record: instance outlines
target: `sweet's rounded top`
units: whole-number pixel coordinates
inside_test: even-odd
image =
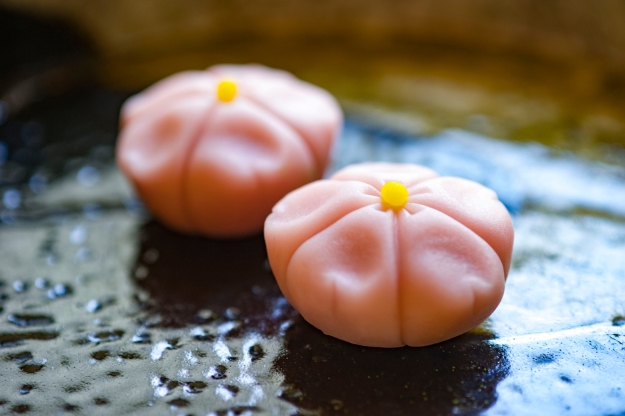
[[[310,322],[328,334],[356,344],[387,347],[406,345],[426,345],[454,337],[476,326],[490,315],[501,299],[512,250],[513,230],[509,214],[492,191],[474,182],[452,177],[439,177],[431,170],[417,165],[378,163],[366,163],[345,168],[326,180],[317,181],[292,192],[277,204],[265,224],[265,236],[270,263],[281,290],[294,307]]]
[[[332,143],[342,125],[342,114],[336,100],[328,93],[285,72],[256,65],[218,65],[203,71],[187,71],[170,76],[128,100],[122,109],[117,161],[121,169],[132,182],[141,197],[153,214],[172,228],[185,232],[203,234],[216,237],[235,237],[260,232],[266,217],[275,203],[288,192],[313,180],[320,178],[327,164]],[[224,205],[218,201],[238,201],[234,204]]]

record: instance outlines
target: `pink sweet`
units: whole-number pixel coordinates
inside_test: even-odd
[[[120,134],[117,157],[118,165],[134,185],[139,195],[156,217],[171,227],[181,231],[219,237],[236,237],[260,232],[272,206],[288,192],[321,177],[327,163],[332,142],[341,126],[342,118],[340,109],[333,97],[324,90],[299,80],[288,73],[256,65],[241,66],[223,65],[212,67],[205,71],[187,71],[164,79],[144,92],[129,99],[122,109]]]
[[[421,166],[406,164],[366,163],[345,168],[326,180],[316,181],[290,193],[277,204],[265,224],[265,236],[271,268],[284,295],[306,320],[327,334],[355,344],[380,347],[423,346],[450,339],[479,325],[494,311],[502,298],[513,245],[514,232],[510,216],[493,191],[471,181],[453,177],[440,177],[433,171]]]

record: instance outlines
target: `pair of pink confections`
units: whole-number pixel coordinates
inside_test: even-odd
[[[345,168],[326,180],[319,180],[327,164],[333,140],[341,128],[342,116],[338,104],[327,92],[298,80],[290,74],[258,66],[215,66],[206,71],[184,72],[168,78],[129,100],[123,109],[117,161],[151,211],[163,222],[180,231],[219,237],[245,236],[264,230],[270,264],[283,294],[305,319],[327,334],[357,344],[383,347],[422,346],[452,338],[477,326],[492,313],[501,300],[510,263],[514,232],[510,216],[493,191],[473,182],[458,178],[440,177],[428,168],[406,164],[366,163]]]

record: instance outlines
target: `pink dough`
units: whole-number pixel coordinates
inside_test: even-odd
[[[265,237],[271,268],[284,295],[306,320],[327,334],[352,343],[375,347],[423,346],[447,340],[476,327],[494,311],[502,298],[513,245],[514,232],[510,216],[493,191],[474,182],[454,177],[440,177],[433,171],[424,167],[407,164],[367,163],[347,167],[326,180],[317,181],[291,192],[276,205],[265,223]],[[400,182],[408,192],[407,201],[401,208],[391,209],[381,201],[381,188],[388,182]]]
[[[153,214],[167,225],[180,231],[218,237],[236,237],[260,232],[272,206],[288,192],[321,177],[326,166],[333,141],[342,124],[342,114],[336,100],[324,90],[304,82],[285,72],[256,65],[218,65],[203,71],[189,71],[170,76],[127,101],[122,110],[117,162]],[[236,94],[231,101],[224,102],[217,97],[218,84],[226,79],[236,84]]]

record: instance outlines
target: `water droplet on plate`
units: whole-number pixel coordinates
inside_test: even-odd
[[[58,259],[58,255],[55,255],[57,254],[50,252],[52,253],[48,253],[45,258],[46,264],[49,266],[55,265],[57,263]]]
[[[158,397],[163,397],[169,394],[176,388],[181,384],[176,381],[171,380],[164,376],[153,375],[151,379],[150,383],[154,390],[154,395]]]
[[[279,392],[279,397],[286,400],[295,402],[303,400],[303,395],[301,391],[295,388],[291,387],[290,387],[283,390]]]
[[[101,351],[96,351],[91,354],[91,356],[94,360],[101,361],[109,357],[110,356],[110,352],[107,350],[99,350]]]
[[[219,385],[216,389],[216,394],[226,401],[231,399],[235,397],[239,391],[239,388],[235,386],[231,385]]]
[[[123,351],[118,354],[118,357],[123,359],[126,360],[132,360],[141,359],[142,357],[139,353],[128,351]]]
[[[22,197],[20,192],[15,189],[10,189],[4,192],[2,200],[3,204],[6,208],[10,210],[14,210],[20,207],[22,201]]]
[[[207,370],[204,375],[208,378],[212,378],[213,379],[218,380],[226,378],[226,375],[227,369],[225,366],[221,365],[216,365]]]
[[[37,194],[41,193],[47,189],[48,183],[48,178],[41,174],[33,174],[30,179],[28,183],[29,187],[33,193]]]
[[[195,321],[199,323],[207,323],[212,321],[216,319],[217,318],[217,314],[215,314],[212,310],[208,309],[203,309],[199,311],[198,312],[195,317]]]
[[[157,249],[153,248],[148,250],[144,253],[143,258],[145,262],[150,264],[155,263],[158,259],[160,255],[159,251]]]
[[[21,414],[28,413],[31,409],[31,407],[27,404],[18,404],[14,405],[10,408],[11,412],[17,414]]]
[[[263,296],[267,294],[267,289],[258,285],[254,285],[253,287],[252,285],[252,291],[255,295],[259,296]]]
[[[41,364],[36,364],[32,363],[34,364],[25,364],[21,366],[20,365],[20,370],[25,373],[29,374],[33,374],[37,373],[43,369],[45,365]]]
[[[63,284],[56,284],[53,288],[54,293],[57,297],[61,297],[66,296],[72,293],[72,290],[70,286]]]
[[[70,295],[73,291],[71,287],[68,285],[62,284],[58,283],[60,284],[56,284],[53,288],[50,288],[47,292],[47,296],[48,298],[53,299],[62,297]]]
[[[255,344],[248,348],[248,353],[253,361],[257,360],[263,357],[265,353],[263,349],[260,345],[256,344]]]
[[[140,265],[135,269],[135,273],[134,274],[137,279],[145,279],[149,274],[149,269],[146,267],[142,265]]]
[[[74,262],[77,263],[82,263],[87,261],[90,260],[91,256],[91,251],[85,247],[80,247],[82,248],[79,248],[74,257]]]
[[[191,381],[193,382],[188,382],[184,384],[183,389],[184,392],[188,394],[194,394],[201,393],[207,386],[208,385],[204,382],[200,381]]]
[[[293,327],[294,323],[293,320],[288,320],[286,321],[281,323],[279,329],[281,334],[284,335],[285,332],[292,327]]]
[[[16,353],[8,355],[5,359],[5,360],[9,361],[13,361],[19,364],[21,364],[33,359],[33,357],[32,353],[28,351],[23,351],[25,352]]]
[[[155,361],[159,360],[162,356],[165,350],[169,349],[173,349],[173,346],[167,341],[159,341],[158,343],[153,346],[151,352],[150,351],[150,356],[153,361]]]
[[[54,323],[54,320],[52,316],[40,314],[11,314],[6,318],[9,322],[17,326],[24,327],[36,326],[47,325]]]
[[[124,330],[114,330],[110,329],[112,330],[102,331],[97,333],[87,334],[87,341],[93,343],[109,342],[116,341],[122,338],[124,334]]]
[[[90,299],[85,306],[85,310],[90,313],[94,313],[102,308],[102,304],[96,299]]]
[[[241,316],[241,312],[238,308],[234,307],[231,307],[227,308],[224,314],[228,320],[235,320],[239,318]]]
[[[98,406],[106,405],[110,403],[109,402],[108,399],[100,397],[96,397],[95,399],[94,397],[94,404]]]
[[[134,334],[132,338],[131,337],[131,342],[141,344],[146,343],[150,343],[151,341],[151,334],[146,332],[139,332],[135,334]]]
[[[29,384],[25,384],[20,387],[19,392],[20,395],[24,395],[29,394],[34,387],[33,385]]]
[[[201,341],[209,341],[213,340],[216,336],[206,333],[206,332],[203,328],[199,327],[195,327],[190,330],[190,335],[195,339]]]
[[[190,403],[188,400],[180,398],[176,399],[174,399],[168,402],[168,403],[171,407],[175,409],[183,407],[187,407]]]
[[[92,166],[84,166],[78,171],[77,176],[77,181],[82,185],[86,187],[92,187],[97,184],[100,180],[100,173],[98,169]]]
[[[13,286],[14,291],[20,293],[26,291],[28,286],[24,281],[20,280],[15,280],[17,281],[14,281],[12,286]]]
[[[71,243],[78,245],[82,244],[86,241],[87,235],[87,231],[85,226],[81,224],[81,225],[76,226],[70,233],[69,238]]]
[[[226,322],[222,324],[217,327],[217,333],[220,335],[225,335],[234,329],[239,327],[240,326],[240,322],[234,321],[229,321],[231,322]]]
[[[42,277],[37,277],[34,282],[34,286],[38,289],[42,290],[47,288],[49,285],[49,281]]]

